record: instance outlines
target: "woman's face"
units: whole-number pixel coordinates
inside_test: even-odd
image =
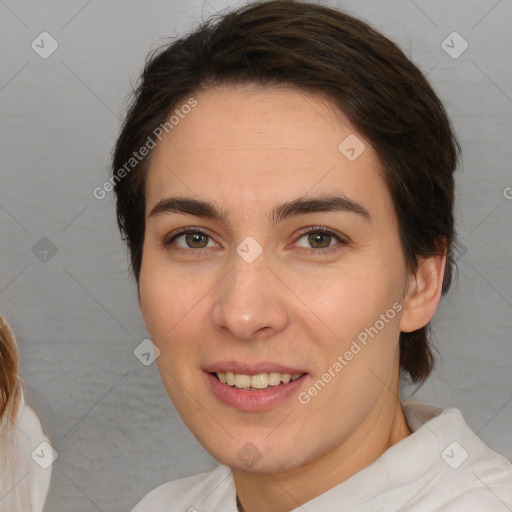
[[[140,282],[140,306],[147,329],[160,352],[157,363],[165,388],[186,426],[217,460],[234,468],[261,471],[283,470],[310,462],[379,427],[379,422],[390,423],[396,410],[399,367],[399,338],[403,299],[408,281],[392,200],[378,171],[379,165],[374,148],[356,132],[347,119],[320,98],[291,89],[263,89],[240,87],[204,91],[194,96],[197,106],[180,110],[180,120],[154,148],[146,183],[146,226]],[[315,200],[338,197],[329,210],[315,207]],[[211,205],[211,213],[194,205],[197,200]],[[171,198],[189,199],[188,203],[170,203]],[[212,374],[220,371],[226,384]],[[175,234],[184,227],[193,233]],[[301,209],[295,203],[312,201]],[[233,387],[229,370],[240,389]],[[221,218],[210,215],[216,209]]]

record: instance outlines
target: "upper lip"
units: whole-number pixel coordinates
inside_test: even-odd
[[[253,375],[264,373],[277,372],[277,373],[294,375],[308,373],[307,370],[299,368],[294,368],[274,362],[266,361],[247,363],[239,361],[229,360],[231,361],[220,361],[204,367],[203,370],[210,373],[215,372],[231,372],[240,374]]]

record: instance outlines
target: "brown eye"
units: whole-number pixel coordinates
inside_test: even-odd
[[[188,246],[192,248],[198,248],[198,245],[200,249],[205,247],[204,242],[207,241],[208,236],[201,233],[195,232],[193,233],[188,233],[184,235],[185,237],[185,241]]]
[[[298,240],[305,239],[310,248],[306,246],[298,244],[300,248],[303,247],[307,250],[305,251],[314,254],[325,254],[340,249],[340,246],[346,245],[347,241],[332,231],[325,228],[315,227],[301,234]],[[331,244],[334,241],[338,241],[338,243]]]
[[[203,249],[207,248],[208,240],[211,239],[210,235],[198,229],[185,228],[175,233],[163,243],[165,247],[170,246],[174,243],[178,248],[186,250],[187,249]],[[178,239],[183,239],[182,244],[175,243]]]
[[[319,232],[307,235],[308,237],[308,241],[312,246],[314,248],[325,248],[329,247],[332,237],[330,234]]]

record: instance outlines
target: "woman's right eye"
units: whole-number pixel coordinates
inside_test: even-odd
[[[174,243],[181,249],[185,250],[190,249],[204,249],[209,247],[204,244],[205,240],[212,237],[204,231],[197,228],[183,228],[171,234],[169,238],[162,244],[167,247]],[[176,241],[183,238],[183,245],[177,244]],[[217,245],[212,240],[214,246]]]

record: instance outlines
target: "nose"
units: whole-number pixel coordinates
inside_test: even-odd
[[[230,271],[212,291],[215,293],[211,316],[215,329],[224,336],[229,336],[233,339],[247,341],[271,337],[285,329],[289,321],[289,316],[286,303],[287,288],[276,275],[276,271],[269,268],[264,251],[255,261],[249,263],[236,254]]]

